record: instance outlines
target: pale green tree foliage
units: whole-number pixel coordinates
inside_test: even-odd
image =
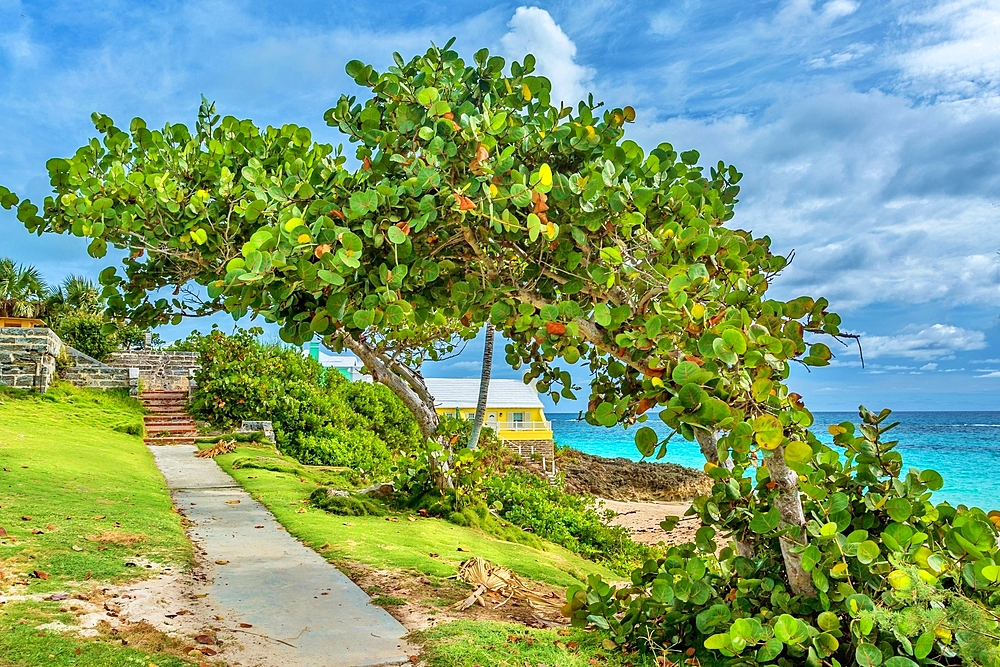
[[[807,344],[808,333],[838,334],[839,317],[826,312],[827,301],[805,297],[785,302],[766,298],[770,280],[787,262],[770,251],[770,240],[730,226],[741,174],[731,166],[699,167],[699,153],[661,144],[648,153],[623,135],[635,112],[630,107],[607,109],[589,99],[574,108],[551,106],[549,81],[534,74],[532,56],[506,70],[504,61],[481,50],[468,65],[452,49],[436,48],[381,72],[354,60],[346,70],[368,92],[363,102],[345,95],[324,117],[357,145],[358,169],[348,168],[341,151],[317,142],[304,127],[258,128],[250,121],[218,116],[206,103],[194,131],[175,123],[154,131],[136,118],[125,132],[100,113],[93,118],[102,138],[93,140],[71,157],[48,162],[54,192],[41,209],[20,201],[17,214],[31,231],[69,233],[91,239],[90,253],[101,258],[110,244],[127,252],[123,270],[108,267],[101,275],[112,314],[149,325],[225,309],[237,316],[253,313],[280,324],[283,340],[299,343],[320,335],[332,349],[348,348],[360,356],[377,381],[390,385],[415,413],[426,435],[432,436],[438,420],[416,365],[492,321],[509,341],[506,359],[554,397],[574,397],[570,375],[560,364],[584,360],[592,374],[588,419],[608,426],[635,421],[656,405],[661,419],[690,439],[700,434],[711,461],[719,466],[764,461],[773,482],[760,501],[780,514],[783,546],[793,588],[807,593],[813,590],[792,549],[805,523],[794,474],[784,463],[789,445],[801,456],[811,415],[784,383],[792,363],[826,365],[831,351],[822,343]],[[637,445],[648,455],[664,444],[647,428],[637,431]],[[17,204],[15,195],[0,190],[0,204]],[[711,437],[718,432],[734,434],[720,447]],[[159,296],[158,289],[174,286],[176,297]],[[201,302],[192,283],[208,291]]]

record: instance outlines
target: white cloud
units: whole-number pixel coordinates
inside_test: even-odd
[[[832,81],[809,94],[780,94],[776,101],[756,117],[738,114],[702,118],[678,117],[659,122],[645,121],[656,113],[640,107],[638,124],[628,132],[647,149],[669,140],[679,149],[698,148],[706,165],[721,160],[736,165],[745,175],[733,225],[771,236],[776,252],[796,251],[796,260],[774,283],[777,293],[792,297],[804,294],[829,298],[835,310],[844,311],[872,303],[949,301],[954,304],[995,303],[1000,282],[995,252],[1000,246],[1000,212],[986,196],[1000,191],[1000,112],[987,108],[960,114],[947,105],[912,106],[907,100],[875,90],[860,93]]]
[[[925,371],[933,371],[937,369],[938,365],[939,364],[931,362],[924,365],[920,367],[920,370]]]
[[[1000,371],[992,371],[985,374],[974,376],[977,378],[989,378],[1000,377]]]
[[[536,72],[552,81],[552,102],[557,105],[560,100],[571,106],[585,98],[588,86],[593,76],[592,69],[576,64],[577,47],[545,9],[521,6],[515,12],[508,25],[511,30],[500,40],[504,55],[519,61],[529,52],[536,57]]]
[[[916,85],[924,87],[929,94],[944,93],[962,97],[974,94],[978,89],[996,87],[1000,82],[1000,7],[995,0],[954,0],[930,5],[930,9],[906,17],[906,22],[923,28],[918,44],[905,50],[897,56],[898,63]]]
[[[951,358],[954,352],[982,349],[986,347],[985,333],[944,324],[935,324],[914,333],[904,333],[893,336],[876,336],[864,337],[861,342],[866,358],[889,357],[903,357],[921,361]]]

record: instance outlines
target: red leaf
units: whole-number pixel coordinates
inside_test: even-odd
[[[195,637],[196,641],[200,644],[206,645],[215,643],[215,638],[212,636],[202,634],[204,635],[199,635]]]
[[[561,336],[566,333],[566,327],[564,324],[557,322],[546,322],[546,330],[550,335]]]
[[[475,209],[476,207],[475,203],[467,197],[459,193],[454,193],[454,196],[459,205],[459,210],[466,211]]]

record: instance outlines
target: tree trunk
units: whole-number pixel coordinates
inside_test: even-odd
[[[780,545],[790,587],[794,594],[815,597],[816,593],[809,573],[803,569],[801,554],[792,553],[792,548],[804,547],[807,541],[805,528],[806,522],[798,489],[798,475],[787,466],[784,456],[784,448],[779,446],[764,460],[772,481],[776,484],[779,491],[775,503],[780,515],[779,527],[786,528],[793,525],[798,533],[797,537],[784,536],[780,538]]]
[[[346,335],[344,341],[345,346],[360,358],[372,376],[373,380],[386,386],[401,399],[414,416],[423,436],[427,439],[436,440],[439,418],[434,407],[434,400],[419,374],[397,362],[386,360],[365,342]]]
[[[491,373],[495,330],[493,324],[489,322],[486,325],[485,341],[479,394],[473,426],[467,449],[475,451],[478,447],[478,443],[485,418]]]

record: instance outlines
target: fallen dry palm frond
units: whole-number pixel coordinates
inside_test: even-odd
[[[212,458],[235,451],[237,444],[236,440],[232,439],[218,442],[210,448],[199,451],[195,453],[195,456],[201,458]]]
[[[535,591],[513,572],[480,557],[472,557],[461,565],[456,578],[471,585],[476,588],[466,599],[452,606],[456,609],[465,610],[477,603],[488,609],[484,596],[488,596],[496,602],[496,606],[501,606],[513,599],[525,601],[536,613],[559,617],[563,604],[554,593],[540,593]]]

